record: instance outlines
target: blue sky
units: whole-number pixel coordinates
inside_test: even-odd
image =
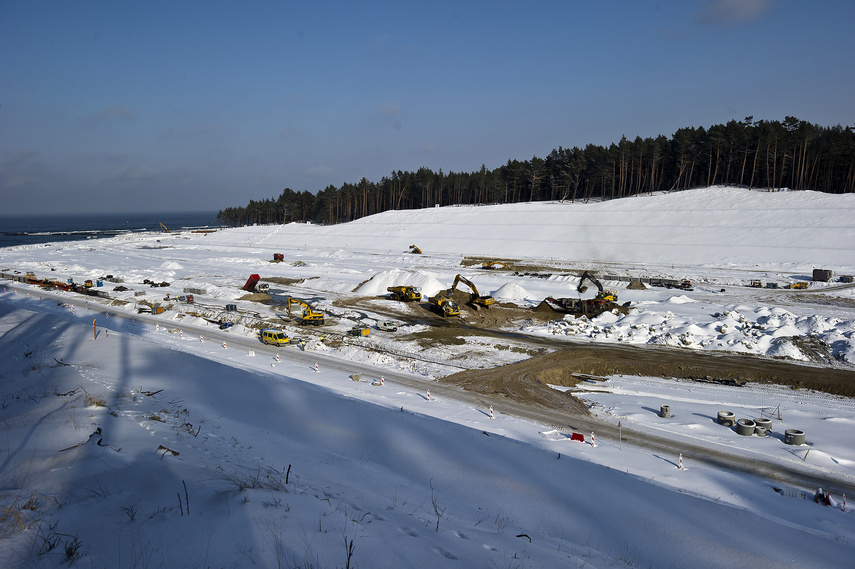
[[[615,143],[622,137],[669,135],[683,126],[707,126],[753,115],[756,119],[781,120],[788,115],[825,126],[855,124],[855,2],[786,0],[562,1],[381,2],[151,1],[146,2],[4,0],[0,2],[0,190],[3,213],[215,210],[279,195],[283,188],[314,191],[366,178],[374,182],[396,170],[472,171],[548,154],[554,148]]]

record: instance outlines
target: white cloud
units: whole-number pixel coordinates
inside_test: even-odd
[[[772,7],[773,0],[709,0],[706,6],[700,10],[697,17],[698,21],[711,24],[731,24],[740,25],[759,18]]]

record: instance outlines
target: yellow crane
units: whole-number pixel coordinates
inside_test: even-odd
[[[302,318],[301,323],[306,324],[320,325],[324,324],[324,312],[315,310],[307,303],[301,300],[290,297],[288,297],[287,306],[288,313],[290,316],[292,304],[297,304],[303,307]]]

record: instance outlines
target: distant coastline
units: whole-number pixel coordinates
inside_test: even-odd
[[[153,231],[159,231],[161,223],[172,231],[214,228],[220,227],[215,210],[210,212],[142,213],[124,214],[120,213],[98,214],[68,214],[13,216],[0,216],[0,248],[56,242],[86,240],[112,237],[120,234]]]

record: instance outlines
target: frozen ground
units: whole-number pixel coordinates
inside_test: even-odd
[[[833,508],[781,495],[764,479],[713,468],[691,457],[663,456],[617,440],[573,441],[566,429],[539,425],[435,395],[429,398],[430,379],[466,367],[484,367],[523,357],[486,340],[430,351],[373,330],[370,337],[335,349],[318,341],[319,332],[282,323],[293,335],[308,338],[307,352],[291,346],[279,351],[257,344],[251,326],[280,312],[241,298],[240,286],[251,272],[271,280],[274,299],[295,295],[342,317],[322,332],[328,337],[379,319],[392,302],[378,297],[403,278],[432,295],[461,272],[502,300],[533,307],[546,296],[576,296],[573,268],[620,275],[692,278],[695,291],[629,290],[619,281],[604,283],[638,308],[626,316],[605,315],[592,321],[519,322],[517,329],[535,334],[610,342],[673,343],[692,349],[743,351],[852,366],[853,292],[815,284],[806,292],[747,288],[750,279],[786,283],[807,279],[817,264],[841,274],[855,274],[853,197],[802,193],[775,194],[718,188],[597,204],[536,204],[391,212],[342,226],[249,227],[208,234],[153,235],[0,250],[0,269],[80,281],[113,273],[131,289],[113,296],[132,302],[203,288],[196,307],[178,304],[159,317],[137,315],[134,304],[107,306],[85,297],[7,282],[0,296],[0,415],[7,446],[0,460],[1,555],[10,567],[240,567],[680,567],[771,566],[850,567],[855,553],[855,520],[838,495]],[[774,387],[739,388],[647,378],[614,377],[578,388],[596,414],[638,436],[654,431],[854,484],[852,400]],[[746,418],[773,417],[772,435],[743,437],[713,420],[722,408]],[[545,268],[547,279],[463,266],[466,256],[493,257]],[[239,304],[238,325],[223,332],[213,325],[226,301]],[[825,354],[804,354],[792,337],[820,339]],[[783,445],[784,428],[806,431],[807,445]],[[341,309],[334,303],[363,298],[359,310]],[[171,282],[165,290],[142,286],[142,279]],[[285,253],[286,263],[269,263],[273,252]],[[665,403],[671,405],[671,419],[657,416]],[[426,254],[405,253],[416,242]]]

